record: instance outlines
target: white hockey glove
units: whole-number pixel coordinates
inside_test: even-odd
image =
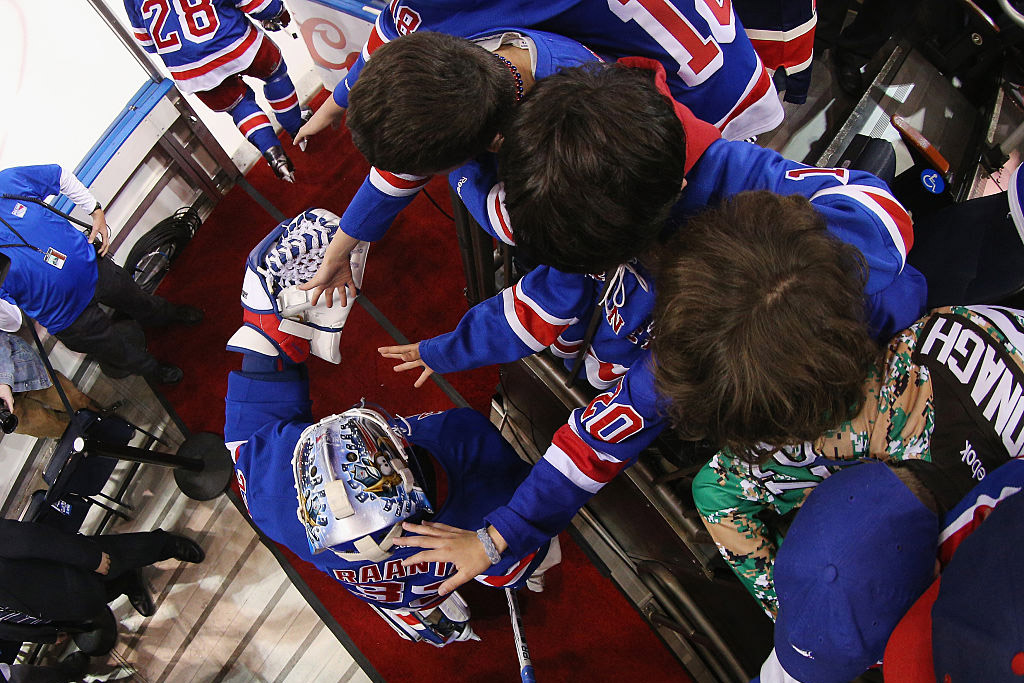
[[[310,292],[299,290],[297,286],[311,279],[322,262],[325,250],[338,225],[338,216],[324,209],[311,209],[279,225],[251,251],[247,260],[241,296],[243,311],[243,324],[227,343],[228,350],[257,353],[272,357],[283,354],[296,363],[304,361],[310,353],[335,364],[340,363],[340,335],[358,293],[349,297],[346,306],[328,307],[323,298],[317,306],[310,305]],[[360,242],[349,256],[353,279],[357,287],[361,287],[369,242]]]

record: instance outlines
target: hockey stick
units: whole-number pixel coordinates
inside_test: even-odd
[[[526,641],[523,634],[523,627],[521,615],[517,599],[512,589],[506,588],[505,590],[509,606],[513,632],[516,645],[522,683],[535,683],[534,671]]]

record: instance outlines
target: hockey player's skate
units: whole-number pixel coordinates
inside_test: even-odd
[[[262,154],[267,161],[277,177],[290,183],[294,183],[294,166],[290,159],[280,145],[273,145]]]

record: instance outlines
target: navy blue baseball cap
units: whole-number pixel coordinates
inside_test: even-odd
[[[937,680],[956,683],[1024,681],[1024,587],[1021,572],[1024,567],[1024,495],[1018,493],[1001,502],[973,533],[962,542],[945,570],[932,612],[933,661]]]
[[[898,621],[933,581],[940,521],[884,463],[869,461],[842,469],[818,485],[801,508],[780,547],[774,566],[774,580],[779,606],[775,629],[775,652],[785,672],[804,683],[848,683],[881,659],[887,642]]]

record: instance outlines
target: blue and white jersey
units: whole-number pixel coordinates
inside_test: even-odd
[[[692,215],[740,192],[752,190],[768,190],[784,196],[797,195],[806,197],[825,220],[827,228],[837,238],[858,248],[864,257],[868,270],[865,290],[869,325],[874,336],[883,342],[916,320],[924,311],[926,284],[923,276],[905,261],[913,242],[913,225],[909,215],[882,180],[866,172],[844,169],[811,167],[785,159],[777,153],[749,143],[716,141],[705,150],[691,172],[686,176],[688,183],[675,210],[677,216]]]
[[[497,0],[485,3],[469,3],[464,0],[393,0],[379,16],[362,53],[333,94],[337,104],[347,108],[348,94],[366,61],[380,45],[416,30],[427,30],[467,37],[496,26],[518,26],[543,30],[576,39],[606,57],[644,56],[660,61],[666,69],[673,95],[692,109],[698,117],[715,125],[727,139],[744,139],[777,127],[785,115],[768,73],[743,30],[729,1],[707,0],[553,0],[545,1]]]
[[[924,309],[926,286],[923,276],[905,262],[914,237],[910,216],[895,199],[884,182],[866,172],[810,167],[785,159],[777,153],[745,142],[723,140],[678,103],[676,108],[687,134],[686,185],[673,216],[681,221],[742,191],[759,190],[806,197],[822,216],[830,233],[861,250],[869,271],[865,289],[868,318],[873,334],[884,341],[916,320]],[[451,372],[516,360],[548,347],[569,366],[581,348],[588,320],[601,295],[605,275],[580,275],[542,266],[527,274],[519,283],[471,309],[452,332],[420,342],[420,354],[427,365],[437,372]],[[638,264],[626,264],[615,274],[585,366],[587,379],[596,389],[609,389],[643,354],[649,342],[655,293],[652,280]],[[495,238],[514,245],[514,230],[504,206],[504,191],[497,179],[492,156],[488,155],[453,172],[450,181],[471,214]]]
[[[870,270],[865,292],[868,320],[876,337],[885,340],[914,322],[923,313],[926,290],[923,276],[904,262],[913,239],[911,217],[890,193],[885,183],[870,174],[842,169],[818,169],[787,160],[776,153],[748,143],[713,139],[681,104],[676,109],[687,132],[687,185],[675,210],[676,218],[684,218],[745,190],[768,190],[785,195],[804,195],[823,216],[829,232],[859,248]],[[634,361],[619,383],[593,400],[587,407],[573,411],[568,422],[554,434],[552,444],[508,503],[487,516],[514,553],[564,529],[581,506],[617,474],[630,465],[667,425],[662,399],[656,392],[648,354]],[[500,318],[492,316],[492,330],[500,329]]]
[[[384,171],[373,167],[342,216],[340,226],[343,232],[360,240],[375,241],[383,236],[400,211],[410,204],[418,193],[429,182],[430,177]],[[511,33],[525,37],[529,43],[534,64],[533,75],[535,79],[547,77],[562,67],[571,67],[598,60],[596,55],[578,42],[556,35],[539,31],[497,28],[469,36],[468,40],[481,41]],[[451,187],[456,188],[462,175],[458,168],[450,174]],[[489,180],[486,190],[490,190],[494,180]],[[488,164],[493,166],[493,155],[484,155],[491,158]],[[342,91],[340,86],[335,92]]]
[[[344,560],[328,550],[312,555],[305,531],[296,514],[298,504],[292,472],[292,454],[301,432],[313,422],[308,384],[297,372],[254,375],[234,371],[230,374],[226,402],[225,439],[234,460],[237,483],[253,522],[269,537],[336,579],[356,597],[382,608],[428,609],[443,601],[436,592],[442,582],[457,571],[453,564],[432,562],[403,567],[402,560],[420,551],[416,548],[396,548],[389,558],[380,562]],[[506,502],[530,470],[483,415],[467,408],[395,419],[394,423],[411,443],[431,452],[447,480],[447,497],[431,520],[473,530],[484,526],[483,516],[498,504]],[[476,580],[495,587],[521,587],[546,556],[549,540],[545,538],[519,556],[510,553]]]
[[[548,348],[571,369],[584,344],[586,329],[607,285],[608,289],[602,305],[601,319],[585,356],[582,371],[587,381],[596,388],[603,390],[613,386],[645,352],[651,339],[654,298],[653,278],[638,262],[632,262],[606,274],[586,275],[563,272],[547,266],[538,266],[513,286],[475,306],[462,318],[454,331],[420,342],[420,354],[425,363],[436,372],[451,372],[516,360]]]
[[[250,66],[261,46],[265,35],[246,18],[247,14],[257,21],[274,18],[283,8],[281,0],[123,0],[135,39],[145,51],[161,56],[181,92],[190,93],[211,90],[230,76],[241,72]]]
[[[0,287],[0,297],[17,305],[30,317],[38,321],[52,334],[62,331],[74,322],[90,302],[95,292],[98,275],[95,249],[80,231],[59,215],[35,203],[0,198],[0,216],[17,234],[0,222],[0,250],[11,259],[10,270]],[[61,168],[58,164],[8,168],[0,171],[0,193],[43,199],[60,193]]]
[[[487,522],[493,525],[509,545],[509,553],[514,555],[544,539],[552,537],[566,528],[579,509],[609,481],[635,462],[641,451],[650,445],[667,424],[649,367],[650,355],[645,353],[612,389],[594,398],[587,407],[573,410],[567,424],[558,429],[542,459],[536,463],[509,502],[486,515]]]

